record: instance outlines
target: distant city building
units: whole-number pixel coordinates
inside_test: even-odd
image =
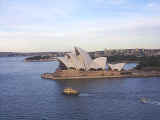
[[[104,52],[104,56],[134,56],[138,57],[149,56],[159,56],[160,54],[160,49],[141,49],[135,48],[137,49],[105,49]]]

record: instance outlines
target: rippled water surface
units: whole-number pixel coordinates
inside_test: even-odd
[[[58,64],[57,62],[23,62],[24,58],[22,57],[8,57],[4,58],[0,58],[0,120],[160,120],[160,78],[130,78],[116,79],[76,80],[63,80],[59,81],[51,80],[45,80],[40,78],[40,74],[46,72],[54,72]],[[74,97],[63,96],[61,93],[65,87],[71,87],[76,89],[81,92],[80,96]],[[142,97],[150,98],[151,103],[142,104],[139,99]]]

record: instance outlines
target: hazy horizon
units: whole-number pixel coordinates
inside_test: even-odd
[[[6,52],[11,53],[9,52],[18,53],[39,53],[43,52],[41,53],[45,52],[43,53],[47,52],[45,53],[50,52],[72,52],[73,51],[73,47],[72,49],[62,50],[58,50],[44,51],[0,51],[1,54],[1,52],[4,53],[8,53]],[[131,49],[139,49],[152,50],[160,50],[160,48],[155,48],[157,49],[153,48],[117,48],[113,49],[115,48],[111,48],[107,50],[118,50]],[[104,49],[92,50],[86,51],[89,52],[101,51],[105,51],[103,50],[108,49],[106,48]],[[86,49],[85,48],[85,50],[86,50]]]
[[[127,49],[129,48],[160,49],[160,13],[160,0],[141,0],[143,1],[135,0],[69,0],[25,0],[27,1],[17,0],[12,1],[10,0],[1,0],[0,3],[0,52],[37,52],[64,51],[68,51],[72,50],[74,46],[80,47],[88,51],[92,51],[103,50],[106,48],[111,49]]]

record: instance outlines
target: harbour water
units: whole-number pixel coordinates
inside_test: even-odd
[[[111,79],[82,80],[62,80],[58,81],[52,80],[45,80],[40,78],[40,74],[48,72],[54,72],[59,63],[55,62],[24,62],[24,57],[2,57],[0,60],[0,120],[160,120],[160,78],[152,77],[154,78],[133,78]],[[65,96],[60,93],[67,87],[71,87],[81,92],[80,96]],[[139,99],[145,97],[150,99],[151,103],[142,104]],[[130,64],[129,66],[126,68],[130,68]]]

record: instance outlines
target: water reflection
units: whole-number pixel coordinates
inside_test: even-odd
[[[137,64],[138,63],[127,63],[124,68],[125,70],[129,70],[135,68]]]

